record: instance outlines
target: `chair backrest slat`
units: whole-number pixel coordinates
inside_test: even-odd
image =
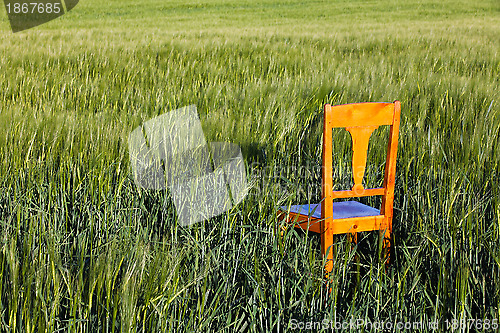
[[[331,106],[329,112],[331,116],[329,120],[330,124],[333,128],[359,126],[369,126],[392,125],[394,112],[394,103],[357,103],[355,104],[350,104]]]

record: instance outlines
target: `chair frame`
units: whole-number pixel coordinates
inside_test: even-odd
[[[286,217],[289,222],[297,221],[296,227],[321,234],[321,250],[326,259],[325,269],[328,274],[333,268],[333,252],[330,248],[333,243],[334,235],[341,234],[350,234],[350,240],[356,242],[358,232],[379,230],[380,234],[383,238],[383,259],[387,264],[390,259],[390,253],[392,238],[392,224],[397,152],[400,118],[400,102],[396,101],[392,103],[360,103],[332,106],[328,103],[324,107],[324,118],[322,168],[322,196],[321,215],[320,219],[307,215],[289,212]],[[352,161],[352,169],[354,184],[351,190],[333,191],[332,143],[332,128],[345,128],[351,135],[353,152]],[[373,131],[383,125],[389,125],[390,129],[383,187],[377,188],[365,189],[362,184],[366,167],[368,144]],[[364,197],[376,195],[382,196],[382,202],[379,215],[371,216],[333,219],[333,199]]]

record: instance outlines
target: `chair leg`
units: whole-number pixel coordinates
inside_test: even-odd
[[[357,238],[357,234],[355,231],[354,233],[350,233],[349,238],[349,239],[352,245],[353,243],[354,245],[357,244],[358,236]]]
[[[392,234],[392,228],[391,221],[389,221],[388,227],[384,230],[380,230],[380,235],[382,238],[382,251],[381,258],[383,262],[387,265],[390,264],[391,259],[390,254],[391,250]]]
[[[356,232],[352,232],[354,233],[350,233],[348,236],[349,242],[350,240],[351,249],[353,249],[356,247],[358,240],[358,236]],[[359,257],[357,253],[354,254],[354,259],[357,264],[359,269]]]
[[[326,231],[321,234],[321,245],[323,257],[327,258],[326,259],[325,268],[327,278],[328,276],[331,272],[333,269],[333,234],[331,234]]]
[[[355,273],[356,283],[355,288],[357,293],[358,288],[360,284],[360,258],[356,251],[354,255],[355,270],[354,275]],[[351,249],[355,250],[354,248],[356,247],[358,240],[358,234],[355,232],[351,233],[350,233],[348,237],[350,241],[351,247]]]
[[[280,237],[282,238],[284,237],[287,230],[287,225],[283,225],[279,227]]]

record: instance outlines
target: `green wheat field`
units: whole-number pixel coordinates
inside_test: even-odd
[[[474,1],[410,0],[406,1],[218,0],[182,1],[138,0],[82,0],[71,12],[49,23],[13,35],[2,6],[0,20],[0,332],[246,332],[331,331],[336,324],[352,321],[422,324],[420,331],[498,331],[500,314],[500,3],[496,0]],[[322,105],[398,100],[403,103],[394,204],[394,245],[391,266],[382,265],[377,233],[362,233],[355,249],[343,235],[334,238],[334,268],[329,282],[324,276],[319,237],[290,227],[281,237],[276,211],[281,206],[320,200]],[[134,184],[128,154],[128,133],[159,114],[196,103],[207,141],[229,141],[241,146],[251,188],[245,200],[227,213],[189,227],[176,226],[176,213],[167,191],[142,190]],[[382,181],[388,130],[381,128],[371,138],[366,183],[376,185]],[[337,188],[350,187],[350,140],[341,128],[334,135]],[[381,331],[380,326],[344,326],[342,331]],[[364,202],[380,205],[380,198],[368,198]],[[398,327],[384,331],[416,331]]]

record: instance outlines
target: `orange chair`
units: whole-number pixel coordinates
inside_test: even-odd
[[[396,161],[400,116],[400,101],[392,103],[362,103],[333,106],[326,104],[324,110],[323,150],[322,165],[322,200],[319,204],[288,206],[281,207],[279,214],[290,222],[297,221],[296,227],[315,232],[321,233],[321,248],[323,255],[327,257],[325,268],[328,274],[333,268],[333,250],[329,249],[333,243],[333,235],[349,233],[352,241],[357,241],[357,232],[379,230],[380,235],[384,237],[383,244],[385,260],[389,262],[392,231],[393,204],[394,194]],[[332,128],[344,127],[351,134],[353,151],[352,162],[352,168],[354,184],[351,190],[333,191],[332,146]],[[390,125],[390,130],[383,188],[365,189],[362,184],[366,166],[369,139],[373,131],[382,125]],[[382,195],[382,202],[380,210],[363,204],[357,201],[333,202],[333,199],[362,197]]]

